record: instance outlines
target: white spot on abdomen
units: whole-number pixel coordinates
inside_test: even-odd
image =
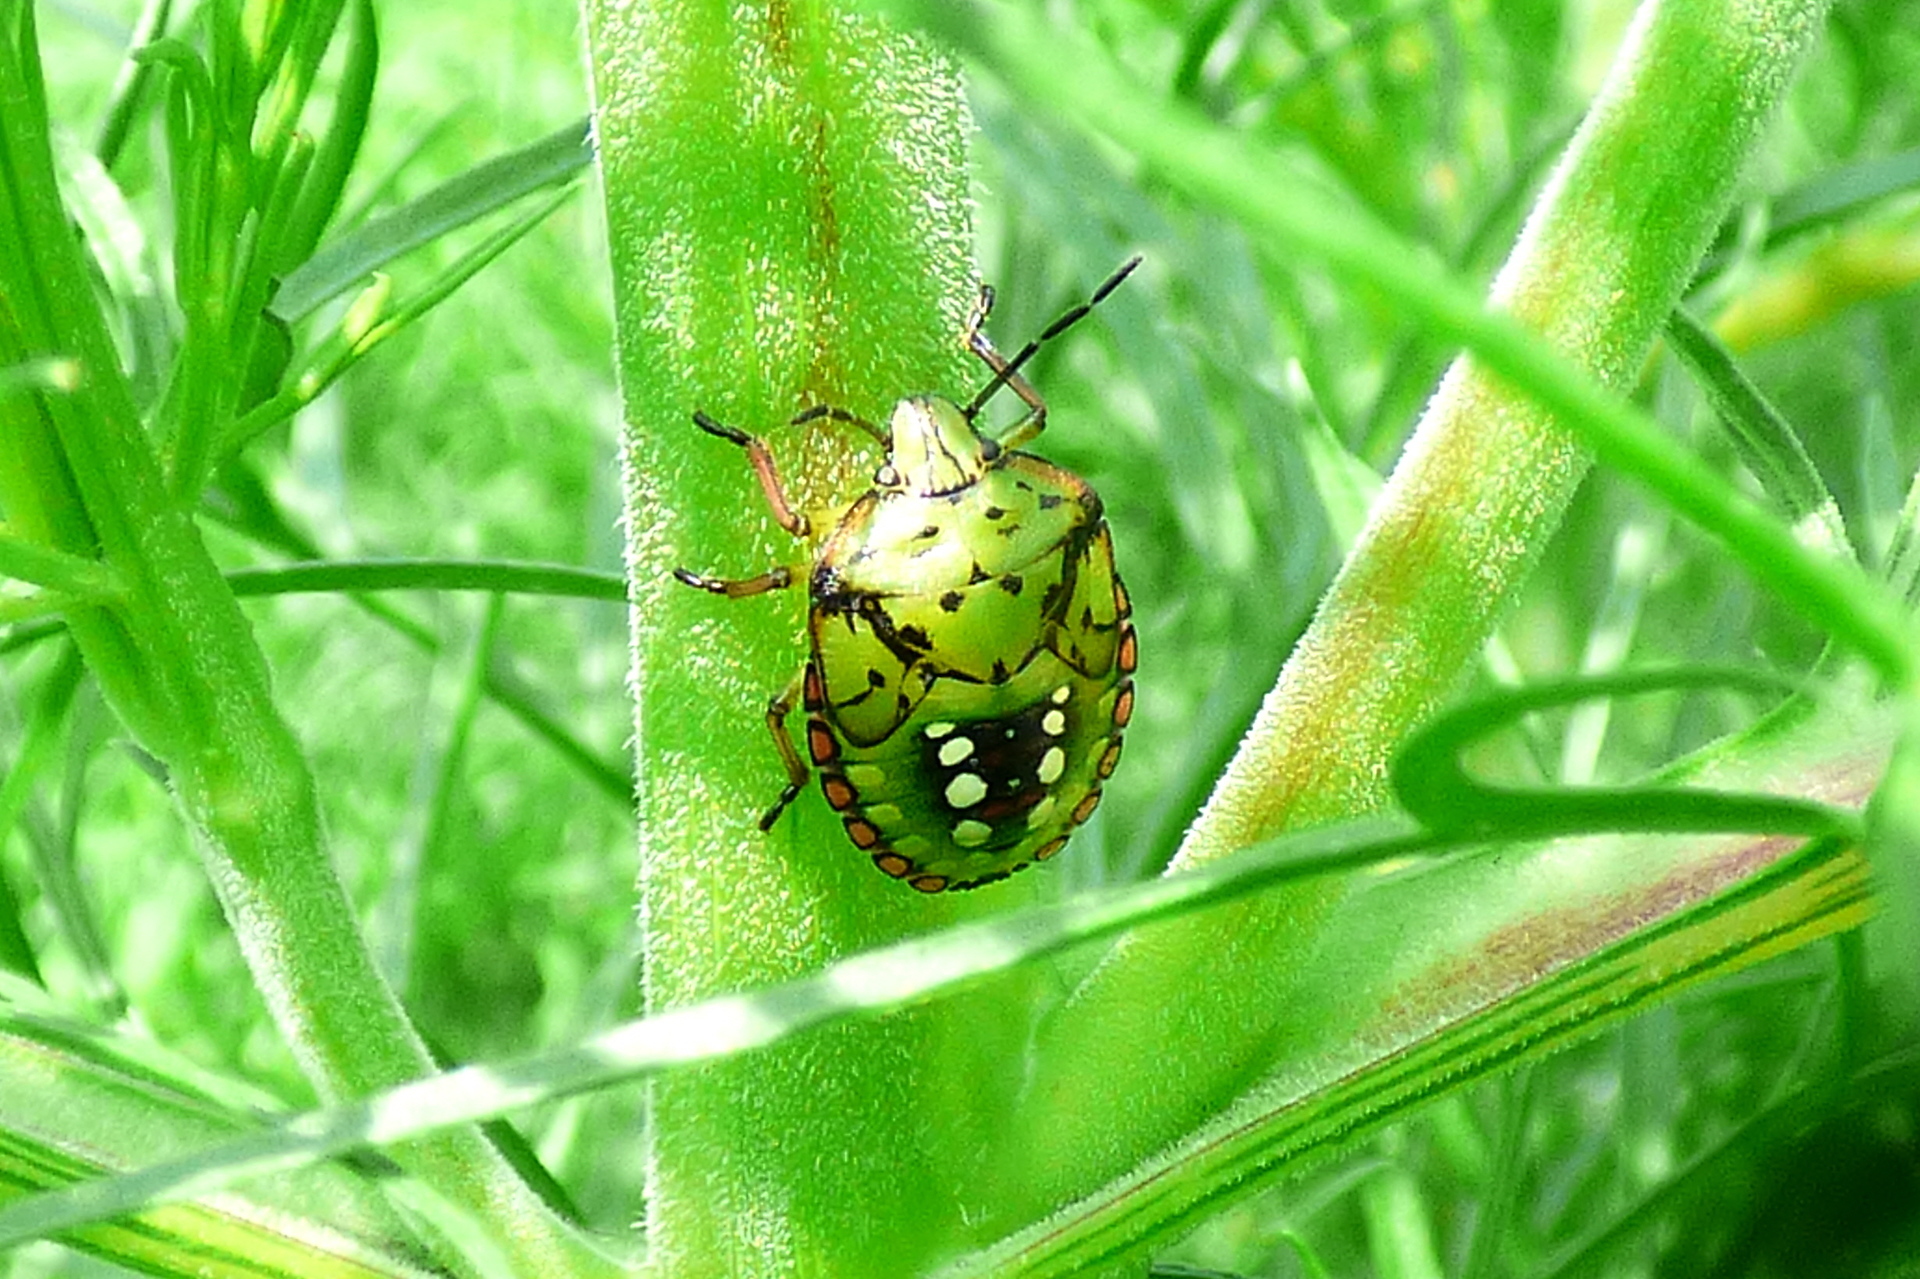
[[[946,785],[945,798],[950,807],[961,810],[970,807],[985,797],[988,789],[984,780],[976,773],[963,773],[956,776]]]
[[[1064,752],[1059,746],[1049,748],[1042,757],[1036,774],[1043,785],[1050,785],[1059,779],[1064,771],[1066,760]]]

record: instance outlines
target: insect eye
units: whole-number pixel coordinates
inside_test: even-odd
[[[997,441],[990,438],[983,438],[981,444],[982,459],[987,462],[992,462],[999,458],[1001,452],[1001,448]]]
[[[895,468],[890,464],[884,464],[874,474],[874,484],[885,487],[894,487],[900,485],[901,477]]]

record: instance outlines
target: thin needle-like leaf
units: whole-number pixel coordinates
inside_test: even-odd
[[[526,147],[484,163],[396,210],[376,219],[323,247],[314,257],[287,275],[269,307],[270,313],[289,324],[298,321],[329,300],[359,286],[370,275],[403,254],[469,224],[537,190],[568,180],[592,163],[593,155],[589,130],[583,122],[562,129]]]

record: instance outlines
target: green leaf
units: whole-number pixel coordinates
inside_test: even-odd
[[[1920,186],[1920,148],[1884,155],[1831,169],[1785,191],[1771,201],[1767,238],[1770,245],[1845,219],[1882,200]]]
[[[350,304],[338,328],[314,354],[305,373],[278,394],[258,404],[234,424],[227,450],[230,459],[260,434],[281,423],[315,400],[364,358],[422,318],[551,215],[574,191],[570,186],[532,208],[460,256],[423,288],[390,311],[391,282],[381,274]],[[284,333],[284,324],[269,310],[264,331]]]
[[[484,163],[406,205],[331,242],[284,278],[269,307],[270,313],[289,323],[298,321],[329,300],[359,285],[371,274],[407,252],[472,223],[534,191],[569,180],[593,161],[590,133],[583,123],[569,126],[519,150]]]
[[[237,596],[247,596],[321,592],[367,592],[397,590],[472,591],[541,595],[626,602],[626,581],[617,575],[566,566],[497,561],[401,559],[377,561],[326,561],[229,571],[227,580]]]
[[[60,551],[19,536],[0,525],[0,577],[31,584],[66,595],[78,603],[103,601],[114,593],[113,577],[100,562]]]
[[[1812,550],[1851,560],[1855,557],[1837,506],[1796,431],[1737,367],[1730,352],[1683,309],[1675,309],[1666,329],[1674,350],[1704,390],[1723,421],[1742,458]]]
[[[351,17],[346,60],[331,119],[317,151],[314,165],[302,187],[298,209],[293,212],[281,243],[288,263],[308,260],[340,205],[347,181],[358,158],[368,123],[379,62],[378,30],[372,0],[355,0],[349,10]]]
[[[260,1115],[276,1109],[269,1099],[190,1066],[151,1043],[73,1023],[45,993],[0,977],[0,1175],[8,1198],[78,1184],[170,1154],[179,1155],[261,1128]],[[431,1273],[418,1262],[418,1244],[370,1179],[337,1165],[315,1167],[223,1196],[219,1205],[161,1209],[136,1221],[81,1227],[65,1239],[85,1253],[151,1273],[287,1279],[294,1275],[406,1279]]]

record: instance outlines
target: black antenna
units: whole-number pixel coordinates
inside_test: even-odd
[[[1038,336],[1030,341],[1013,357],[997,368],[994,375],[963,411],[969,422],[997,391],[1014,379],[1022,365],[1036,354],[1044,344],[1061,335],[1082,319],[1120,285],[1143,259],[1137,255],[1126,262],[1095,290],[1089,299],[1061,316]]]

